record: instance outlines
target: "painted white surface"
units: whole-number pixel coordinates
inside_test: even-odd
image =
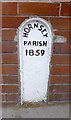
[[[46,21],[40,18],[33,18],[29,19],[24,22],[23,22],[19,28],[19,46],[20,62],[20,72],[21,88],[21,105],[24,102],[38,102],[43,100],[46,101],[47,97],[48,82],[49,78],[49,68],[51,56],[51,49],[53,37],[53,34],[51,29],[51,25]],[[39,28],[40,30],[40,25],[41,25],[45,26],[42,28],[46,29],[46,30],[48,34],[48,37],[42,35],[44,34],[47,34],[45,33],[42,34],[41,31],[39,31],[37,27],[30,30],[30,31],[27,37],[23,37],[24,28],[27,28],[27,25],[30,24],[33,26],[34,26],[34,23],[38,23]],[[25,50],[27,49],[28,50],[33,49],[35,53],[37,49],[42,50],[42,49],[46,51],[45,52],[43,56],[41,56],[41,54],[38,56],[32,55],[34,56],[27,55],[26,57],[25,53],[26,54]],[[24,41],[47,41],[47,46],[40,46],[28,45],[24,45]]]

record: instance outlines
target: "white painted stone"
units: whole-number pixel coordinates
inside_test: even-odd
[[[67,42],[67,38],[63,37],[65,36],[55,35],[54,37],[54,41],[53,39],[54,43],[63,43]]]
[[[50,69],[51,52],[51,50],[53,42],[53,37],[54,35],[52,29],[51,24],[43,19],[39,18],[30,18],[22,23],[19,28],[19,49],[20,65],[20,73],[21,89],[21,104],[23,104],[25,102],[38,102],[45,101],[46,103],[47,97],[48,88],[48,84]],[[37,46],[35,46],[34,42],[32,41],[34,41],[38,42]],[[44,45],[40,45],[44,43],[44,42],[48,43]],[[33,50],[34,52],[35,53],[31,53],[30,50]],[[29,40],[31,43],[31,45],[29,45]],[[30,30],[27,29],[28,27],[29,26]],[[35,23],[37,26],[36,25],[34,29],[34,27]],[[25,31],[29,32],[26,34],[23,33],[27,33]],[[29,23],[30,25],[28,25]]]

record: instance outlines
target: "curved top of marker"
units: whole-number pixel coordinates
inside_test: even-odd
[[[33,22],[39,22],[45,25],[46,27],[47,28],[48,28],[52,36],[54,36],[54,34],[52,26],[50,22],[42,18],[36,17],[31,17],[33,18],[25,19],[25,21],[24,21],[20,24],[19,29],[20,30],[24,27],[25,27],[26,24]]]

